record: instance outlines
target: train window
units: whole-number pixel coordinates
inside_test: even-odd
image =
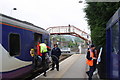
[[[18,34],[11,33],[9,36],[9,52],[10,56],[13,56],[21,54],[20,53],[20,35]]]
[[[44,42],[47,46],[48,44],[48,39],[45,39]]]
[[[36,46],[37,44],[37,42],[42,42],[42,34],[34,33],[34,40]]]
[[[119,26],[118,21],[116,24],[112,26],[112,52],[117,54],[119,50]]]

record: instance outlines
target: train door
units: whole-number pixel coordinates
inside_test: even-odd
[[[48,44],[48,39],[44,39],[44,42],[47,46]]]
[[[107,71],[108,75],[108,78],[112,78],[114,80],[115,79],[119,79],[120,77],[120,66],[119,68],[120,64],[120,7],[116,12],[110,19],[107,24],[107,28],[106,29],[107,31],[106,42],[107,40],[106,44],[107,42],[106,47],[107,51],[106,49],[107,53],[107,69],[108,73]]]
[[[110,66],[112,71],[111,72],[112,78],[119,78],[119,43],[120,45],[119,38],[119,33],[120,35],[119,26],[119,22],[116,22],[111,28],[111,32],[112,36],[110,37],[112,38],[111,45],[112,45],[111,48],[111,55],[110,60],[111,58],[110,62],[111,60],[111,66]]]
[[[112,51],[111,46],[111,28],[109,28],[108,30],[107,28],[106,36],[107,34],[106,39],[106,45],[107,43],[106,48],[107,54],[106,59],[107,57],[107,63],[106,61],[107,65],[107,69],[106,67],[107,71],[107,77],[110,78],[111,77],[111,73],[110,75],[112,69],[111,69],[110,65],[111,67],[111,60],[110,62],[111,58],[111,49]]]
[[[34,44],[36,47],[38,41],[39,42],[41,43],[42,41],[42,34],[34,33]]]

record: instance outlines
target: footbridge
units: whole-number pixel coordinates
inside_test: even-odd
[[[46,29],[49,33],[50,32],[51,35],[56,35],[54,34],[61,35],[70,35],[78,37],[86,41],[89,41],[90,43],[90,35],[84,31],[83,31],[78,28],[74,26],[69,26],[71,25],[67,26],[60,26],[50,27]]]

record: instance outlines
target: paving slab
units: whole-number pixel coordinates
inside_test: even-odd
[[[58,72],[56,69],[52,71],[48,70],[47,73],[47,77],[44,77],[42,74],[34,79],[35,80],[50,80],[51,79],[52,80],[54,78],[56,80],[69,80],[67,79],[71,80],[75,80],[73,79],[78,80],[76,79],[80,80],[78,79],[83,80],[87,80],[88,76],[87,78],[86,71],[88,67],[86,64],[86,61],[85,54],[73,54],[73,55],[66,59],[60,63],[60,69]]]

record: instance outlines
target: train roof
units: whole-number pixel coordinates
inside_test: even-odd
[[[20,20],[6,15],[0,13],[0,21],[6,23],[13,25],[15,25],[23,28],[32,30],[37,33],[42,33],[49,34],[49,32],[48,32],[44,29],[33,24],[29,22]]]
[[[106,29],[108,29],[120,19],[120,7],[115,13],[109,20],[106,26],[107,26]]]

